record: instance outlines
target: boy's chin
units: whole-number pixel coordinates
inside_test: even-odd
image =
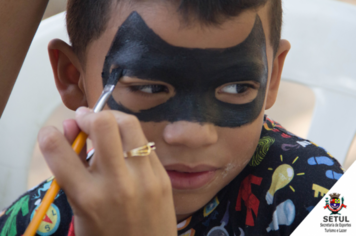
[[[219,170],[216,171],[212,171],[212,173],[204,173],[201,175],[211,175],[214,177],[200,188],[190,188],[178,189],[173,187],[173,196],[176,213],[177,221],[180,222],[192,215],[197,211],[202,208],[212,200],[224,186],[230,182],[230,180],[225,180],[227,181],[220,182],[218,176],[222,175]],[[200,185],[203,182],[197,181]],[[208,176],[207,179],[212,177]],[[190,184],[189,187],[193,187]],[[205,178],[204,176],[204,181],[206,181]]]
[[[204,207],[217,193],[204,194],[192,193],[191,194],[187,193],[176,193],[173,189],[173,196],[176,214],[177,220],[179,223],[192,215],[200,209]]]

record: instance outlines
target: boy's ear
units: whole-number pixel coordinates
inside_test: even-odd
[[[266,110],[272,107],[274,104],[276,100],[277,96],[282,73],[285,60],[286,57],[291,47],[290,43],[286,40],[281,40],[279,46],[279,48],[275,56],[273,63],[272,72],[270,81],[267,93],[266,104],[265,110],[266,108]]]
[[[59,92],[63,102],[69,109],[74,110],[81,106],[87,106],[87,102],[84,89],[83,72],[81,64],[77,55],[73,51],[71,46],[59,39],[54,39],[49,43],[48,48],[49,55],[52,67],[55,80],[56,86]]]

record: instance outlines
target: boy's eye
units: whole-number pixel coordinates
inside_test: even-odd
[[[142,85],[134,86],[130,86],[130,90],[133,91],[140,91],[140,92],[152,94],[164,92],[167,93],[169,92],[167,87],[163,85],[153,84],[149,84],[147,85]]]
[[[258,82],[250,81],[245,81],[243,82],[238,82],[229,84],[225,84],[216,89],[216,91],[215,95],[218,100],[228,103],[235,104],[245,104],[250,102],[254,100],[257,96],[260,85]]]
[[[149,81],[141,79],[134,77],[123,76],[118,82],[112,94],[113,99],[119,104],[134,112],[138,112],[142,110],[146,110],[154,107],[164,103],[172,97],[174,96],[175,92],[174,88],[169,84],[158,81]]]
[[[251,88],[251,85],[247,84],[231,84],[222,88],[220,91],[225,93],[234,94],[241,94],[245,92],[250,88]]]

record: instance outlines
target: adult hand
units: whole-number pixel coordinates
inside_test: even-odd
[[[147,235],[161,236],[177,235],[176,224],[171,184],[167,173],[154,152],[147,156],[132,157],[125,159],[123,153],[144,145],[148,143],[141,128],[140,124],[136,117],[117,111],[103,111],[96,114],[85,108],[80,108],[76,115],[76,121],[68,121],[64,123],[65,136],[53,127],[43,128],[39,134],[39,143],[43,154],[58,183],[65,192],[74,214],[74,228],[77,236],[104,235],[123,235],[128,236]],[[74,137],[79,132],[79,128],[89,135],[95,149],[93,160],[89,166],[79,159],[66,139],[72,141]]]

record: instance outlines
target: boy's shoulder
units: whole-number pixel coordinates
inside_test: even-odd
[[[0,213],[0,235],[9,236],[22,235],[26,229],[33,216],[36,212],[45,194],[51,185],[53,177],[31,189],[21,196],[11,205]],[[72,217],[72,211],[63,190],[60,190],[53,203],[50,207],[42,221],[42,222],[37,232],[38,235],[67,235]]]
[[[253,224],[264,229],[265,233],[272,232],[279,233],[282,235],[289,235],[302,221],[314,207],[343,174],[343,170],[338,161],[334,158],[323,148],[308,140],[299,137],[289,132],[278,123],[270,119],[266,116],[258,145],[255,152],[248,165],[241,174],[235,180],[234,186],[239,186],[239,192],[237,198],[248,208],[253,194],[258,204],[258,208],[256,204],[250,209],[256,209],[255,218],[246,219],[247,226]],[[248,199],[243,198],[247,190],[249,190]],[[280,222],[282,213],[286,222]],[[253,231],[251,226],[248,231],[261,233],[261,231]]]
[[[260,171],[267,166],[267,170],[275,173],[282,169],[286,169],[291,176],[291,181],[298,176],[310,177],[307,179],[324,182],[330,179],[332,184],[341,177],[343,173],[340,163],[328,152],[324,148],[319,146],[311,141],[297,136],[289,132],[278,123],[265,116],[265,120],[258,145],[254,154],[248,166],[252,167],[251,171],[256,170]],[[313,179],[309,178],[313,175]],[[319,176],[317,180],[315,178]]]

